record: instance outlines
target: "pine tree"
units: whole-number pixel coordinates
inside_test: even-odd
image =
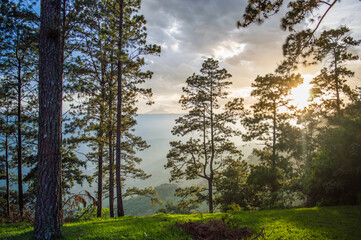
[[[183,136],[192,135],[186,142],[182,141],[176,141],[170,142],[171,149],[167,155],[168,161],[164,168],[171,168],[171,176],[170,181],[179,180],[185,178],[186,180],[197,179],[203,179],[207,181],[207,188],[196,187],[194,186],[177,191],[178,195],[189,196],[196,195],[198,199],[190,199],[191,203],[207,201],[211,213],[214,209],[213,201],[214,195],[214,180],[220,177],[222,171],[235,159],[239,160],[241,153],[229,139],[239,133],[230,126],[235,123],[237,118],[243,111],[243,99],[237,99],[225,105],[223,111],[220,111],[220,105],[219,101],[226,98],[227,94],[226,88],[232,84],[228,80],[231,76],[226,69],[219,69],[219,62],[210,58],[205,60],[200,71],[201,75],[194,74],[187,79],[187,86],[183,88],[184,94],[179,101],[182,105],[183,109],[189,110],[188,114],[175,120],[177,125],[172,130],[172,135]]]
[[[4,2],[2,5],[4,13],[3,17],[4,25],[1,29],[1,33],[4,37],[1,42],[1,48],[0,67],[11,88],[13,88],[8,90],[16,92],[16,99],[12,99],[16,102],[16,109],[11,109],[12,113],[16,111],[17,139],[16,155],[17,163],[18,187],[18,192],[19,214],[23,217],[24,209],[23,180],[22,168],[24,164],[24,157],[27,158],[27,153],[23,151],[25,146],[28,153],[35,155],[34,150],[29,143],[35,136],[30,134],[32,130],[36,134],[36,130],[34,131],[34,119],[27,116],[31,115],[30,112],[34,112],[36,105],[37,85],[36,81],[37,73],[37,66],[36,62],[37,52],[36,46],[38,41],[37,31],[37,19],[35,13],[26,5],[22,3]],[[24,139],[24,135],[28,135],[31,139]]]
[[[264,191],[268,192],[270,199],[267,205],[274,206],[279,199],[279,191],[291,170],[291,167],[287,153],[294,147],[291,133],[293,128],[289,121],[290,117],[290,113],[288,109],[290,100],[286,97],[290,92],[291,88],[296,86],[302,82],[301,75],[292,75],[288,77],[279,76],[268,73],[265,77],[258,76],[252,86],[255,89],[251,92],[251,96],[257,97],[257,102],[251,106],[253,113],[242,120],[243,124],[247,130],[247,133],[243,135],[244,140],[248,141],[255,140],[261,141],[265,147],[262,149],[254,149],[252,153],[260,159],[261,164],[253,168],[249,181],[260,187]]]
[[[90,143],[89,147],[99,146],[88,154],[88,158],[93,160],[96,153],[98,157],[98,200],[102,198],[103,185],[101,180],[107,172],[99,171],[99,169],[109,170],[109,195],[110,215],[114,217],[114,171],[114,148],[116,110],[118,87],[117,80],[119,57],[117,53],[119,47],[118,42],[119,35],[118,28],[119,22],[117,16],[118,1],[112,1],[105,4],[101,0],[96,4],[89,6],[87,18],[84,22],[84,26],[79,35],[84,40],[79,50],[82,54],[76,58],[76,63],[72,68],[72,80],[69,88],[73,94],[77,93],[79,98],[83,100],[79,106],[74,106],[72,111],[74,119],[68,131],[80,130],[81,137],[75,137],[80,141]],[[116,164],[121,174],[120,181],[125,181],[127,176],[138,178],[150,177],[135,165],[142,160],[135,156],[136,150],[143,150],[149,146],[143,140],[132,133],[136,122],[134,118],[137,112],[136,104],[139,97],[143,96],[149,98],[152,91],[137,86],[153,76],[151,71],[141,72],[141,67],[145,65],[144,56],[150,54],[158,54],[160,50],[159,46],[146,44],[145,21],[143,16],[137,14],[140,8],[140,1],[130,1],[125,3],[124,18],[123,48],[121,52],[122,70],[121,95],[122,93],[121,120],[122,129],[121,148],[122,152],[121,159],[126,164],[121,166]],[[104,156],[108,159],[109,167],[104,163]],[[98,214],[100,214],[101,204],[99,200]],[[108,151],[104,148],[108,144]],[[103,163],[99,164],[101,159]]]
[[[306,1],[300,0],[293,0],[289,1],[279,0],[249,0],[243,15],[243,20],[237,22],[237,27],[247,27],[253,23],[262,24],[265,20],[279,12],[281,8],[287,4],[287,10],[284,16],[282,17],[280,26],[282,30],[290,32],[283,46],[283,54],[285,58],[275,71],[282,74],[288,73],[296,69],[299,63],[304,63],[305,57],[313,50],[312,46],[318,29],[331,9],[334,9],[340,1],[336,0],[325,1],[319,0]],[[314,27],[300,30],[297,30],[297,25],[301,23],[306,20]]]
[[[6,188],[6,217],[10,217],[11,208],[10,203],[10,177],[9,172],[11,167],[10,164],[11,157],[9,153],[10,151],[11,141],[14,136],[15,130],[15,125],[11,121],[12,116],[10,110],[12,107],[12,101],[11,96],[15,93],[10,91],[9,83],[4,79],[0,83],[0,111],[1,115],[0,122],[0,132],[2,133],[1,140],[1,151],[5,154],[2,157],[2,165],[5,161],[5,165],[4,167],[5,171],[4,176],[5,174]]]
[[[37,198],[33,239],[54,239],[60,235],[60,230],[61,222],[60,218],[61,200],[61,120],[62,92],[61,61],[60,20],[61,0],[55,0],[51,1],[42,1],[41,4],[40,30],[39,61],[39,120],[38,179]]]
[[[357,46],[361,43],[361,40],[354,40],[349,34],[350,30],[346,27],[341,27],[337,29],[326,30],[314,41],[314,48],[312,52],[315,63],[327,61],[328,66],[321,69],[321,73],[310,82],[314,85],[313,92],[314,98],[321,98],[321,103],[320,107],[329,114],[335,113],[340,116],[342,107],[344,104],[341,93],[342,94],[352,100],[356,98],[357,94],[350,87],[347,83],[347,78],[354,77],[354,72],[346,68],[346,64],[350,61],[354,61],[359,59],[359,57],[351,52],[350,48]]]

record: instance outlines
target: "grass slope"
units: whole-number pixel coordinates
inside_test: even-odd
[[[253,230],[258,232],[264,227],[265,239],[275,240],[276,239],[316,239],[320,240],[331,239],[361,240],[361,206],[340,206],[338,207],[330,207],[291,209],[285,210],[269,210],[249,212],[239,212],[232,214],[228,214],[228,221],[239,224],[239,226],[248,226]],[[161,240],[172,239],[192,239],[178,228],[174,227],[174,223],[184,221],[206,221],[212,219],[220,219],[227,214],[221,213],[214,214],[174,215],[159,214],[151,216],[141,217],[137,217],[127,216],[123,218],[115,219],[96,219],[89,221],[65,224],[62,229],[63,235],[62,239],[140,239],[156,239]],[[0,239],[30,239],[32,228],[30,224],[26,223],[1,223],[0,228]]]

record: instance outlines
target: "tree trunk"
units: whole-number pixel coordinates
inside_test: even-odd
[[[61,0],[42,0],[41,3],[39,58],[39,129],[38,162],[37,195],[33,238],[42,240],[53,239],[60,235],[61,219],[60,220],[61,198],[61,126],[62,88],[61,59],[60,32],[60,20]]]
[[[7,217],[10,217],[10,190],[9,173],[9,167],[8,150],[8,129],[6,129],[5,138],[5,154],[6,172],[6,202],[7,206],[6,213]],[[8,111],[7,113],[7,128],[8,126]]]
[[[340,89],[338,75],[337,57],[337,54],[335,50],[334,51],[334,73],[335,81],[336,99],[336,106],[337,116],[340,117],[341,115],[341,109],[340,92],[339,94]]]
[[[100,118],[98,134],[98,139],[99,143],[98,144],[99,148],[98,155],[98,200],[97,213],[97,217],[101,217],[102,215],[102,204],[103,182],[103,150],[104,146],[103,139],[104,117],[105,113],[104,107],[105,95],[105,67],[104,60],[102,57],[101,62],[101,84],[100,82],[101,88],[101,93],[100,114]],[[102,47],[102,43],[100,40],[100,51],[102,55],[103,53]]]
[[[112,107],[113,109],[112,103],[113,101],[112,88],[111,84],[112,80],[109,84],[109,94],[110,92],[109,99],[109,103],[108,101],[109,108],[108,112],[109,116],[109,127],[108,125],[109,130],[108,134],[109,154],[109,203],[110,217],[114,218],[114,160],[113,139],[113,132]]]
[[[276,181],[277,181],[276,176],[276,135],[277,121],[276,123],[277,117],[277,108],[275,100],[274,100],[273,119],[273,124],[272,129],[273,127],[272,138],[272,152],[271,167],[271,171],[274,175],[273,176],[273,181],[271,184],[271,205],[274,205],[277,200],[277,193],[278,189]]]
[[[21,68],[21,64],[19,61],[18,68],[18,99],[17,120],[18,140],[17,152],[18,154],[18,192],[19,208],[19,212],[20,216],[23,216],[24,205],[23,198],[23,194],[22,173],[22,144],[21,119],[21,95],[22,85],[21,72],[22,66]]]
[[[214,173],[213,166],[215,154],[214,135],[214,121],[213,116],[214,118],[213,107],[213,79],[211,79],[210,106],[210,128],[211,134],[211,150],[210,169],[210,175],[208,180],[209,196],[209,212],[212,213],[213,213],[213,181]]]
[[[209,212],[212,213],[213,213],[213,177],[210,177],[208,180],[208,198]]]
[[[98,157],[98,192],[97,196],[98,194],[97,202],[98,200],[97,211],[97,216],[98,218],[102,217],[102,200],[103,184],[102,186],[103,179],[102,175],[103,171],[103,144],[101,143],[99,144]]]
[[[114,218],[114,159],[112,137],[112,131],[110,131],[109,136],[109,201],[110,217]]]
[[[116,147],[116,177],[117,199],[117,211],[118,217],[124,216],[124,211],[122,199],[122,195],[121,174],[121,126],[122,104],[122,62],[121,58],[122,52],[123,25],[123,0],[119,0],[119,7],[120,13],[119,24],[119,28],[118,51],[118,79],[117,112],[117,124]]]

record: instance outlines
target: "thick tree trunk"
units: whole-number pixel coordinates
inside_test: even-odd
[[[19,212],[20,216],[23,216],[24,204],[23,197],[23,193],[22,172],[22,144],[21,119],[21,101],[22,93],[21,95],[22,85],[21,72],[22,66],[21,68],[21,64],[19,61],[18,68],[18,99],[17,120],[18,140],[17,150],[18,156],[18,194],[19,208]]]
[[[120,13],[119,24],[119,30],[118,49],[119,53],[118,54],[118,79],[117,112],[117,124],[116,147],[116,177],[117,199],[117,211],[118,217],[124,216],[124,211],[122,197],[121,171],[121,127],[122,105],[122,64],[121,55],[122,49],[123,27],[123,0],[118,0],[119,4]]]
[[[39,61],[39,132],[37,194],[34,230],[34,239],[43,239],[41,240],[54,239],[60,235],[61,219],[60,220],[61,198],[61,126],[62,88],[61,59],[60,32],[60,20],[61,0],[41,0],[41,14],[40,18],[41,22],[40,30]]]

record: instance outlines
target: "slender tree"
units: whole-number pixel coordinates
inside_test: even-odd
[[[109,195],[110,215],[114,217],[114,170],[117,166],[114,162],[114,144],[116,140],[117,95],[118,91],[117,77],[118,73],[118,33],[119,22],[117,10],[119,6],[117,1],[106,2],[100,1],[95,4],[87,6],[84,11],[88,13],[79,32],[79,37],[83,42],[78,49],[81,54],[77,56],[71,69],[72,75],[68,89],[73,95],[78,93],[78,99],[82,99],[81,104],[74,106],[70,112],[73,116],[72,124],[67,124],[67,132],[79,132],[79,136],[73,138],[72,142],[85,143],[93,150],[86,154],[88,159],[98,163],[97,177],[98,181],[98,217],[101,212],[101,200],[104,192],[106,196],[108,188],[104,187],[104,179],[108,181],[105,175],[109,174]],[[146,44],[145,21],[144,16],[136,14],[140,8],[140,1],[130,1],[123,4],[126,9],[123,20],[124,24],[123,33],[123,49],[121,54],[122,68],[122,108],[121,116],[122,120],[121,159],[125,164],[120,167],[122,186],[127,177],[141,178],[150,177],[145,172],[135,166],[142,160],[135,156],[136,152],[143,150],[149,146],[141,138],[134,135],[133,130],[136,123],[135,118],[137,111],[136,103],[141,96],[148,98],[151,96],[151,91],[137,86],[153,76],[151,71],[141,71],[141,67],[145,65],[144,56],[148,54],[158,54],[160,50],[159,46]]]
[[[121,167],[121,137],[122,133],[121,132],[122,110],[122,61],[123,37],[123,12],[124,4],[123,0],[118,0],[118,6],[119,15],[118,22],[119,20],[118,31],[118,77],[117,84],[118,82],[117,103],[117,119],[116,142],[116,178],[117,200],[117,211],[118,217],[124,216],[124,210],[122,198]]]
[[[218,61],[210,58],[202,63],[201,75],[194,74],[186,80],[187,86],[183,88],[184,95],[180,99],[183,108],[189,110],[188,114],[176,120],[176,125],[171,132],[175,135],[180,136],[193,135],[186,142],[180,141],[174,141],[170,143],[171,149],[167,156],[168,161],[164,168],[171,168],[171,176],[170,181],[173,181],[185,178],[188,180],[193,179],[203,179],[207,181],[207,188],[195,187],[189,187],[182,190],[178,190],[178,195],[186,196],[197,195],[198,199],[191,199],[191,202],[197,201],[201,202],[207,200],[210,212],[213,212],[214,208],[213,200],[214,196],[214,180],[220,177],[222,171],[232,162],[233,158],[239,160],[241,153],[230,140],[231,137],[239,133],[231,127],[243,109],[243,99],[236,99],[226,104],[223,111],[221,113],[219,101],[226,98],[227,94],[226,88],[232,83],[227,80],[232,76],[224,69],[219,69]]]
[[[321,98],[323,110],[330,114],[336,112],[337,116],[340,116],[343,103],[342,94],[352,100],[356,98],[357,94],[350,87],[347,83],[347,78],[354,77],[354,72],[346,68],[346,63],[350,61],[354,61],[359,59],[359,57],[351,52],[350,48],[357,46],[361,43],[361,40],[356,40],[349,36],[350,30],[346,27],[341,27],[337,29],[326,30],[314,42],[313,56],[315,63],[327,61],[328,66],[321,69],[321,73],[310,82],[314,85],[313,91],[314,97]]]
[[[253,111],[252,115],[245,117],[242,121],[248,132],[243,135],[244,140],[248,141],[256,139],[262,141],[265,147],[262,149],[254,149],[254,154],[261,160],[261,164],[255,167],[250,177],[250,181],[262,187],[263,191],[268,191],[270,195],[269,205],[273,207],[279,199],[279,191],[291,169],[291,167],[287,153],[293,147],[291,134],[292,126],[288,121],[290,118],[290,113],[287,109],[290,100],[286,97],[291,92],[291,88],[296,86],[302,82],[301,75],[292,75],[288,77],[284,77],[271,74],[267,74],[265,77],[258,76],[252,86],[255,89],[251,92],[251,96],[257,97],[257,102],[251,106]]]
[[[61,73],[60,19],[61,0],[51,0],[49,1],[41,1],[41,15],[39,55],[40,55],[39,66],[39,100],[40,104],[39,115],[39,119],[38,178],[37,199],[36,206],[34,230],[34,239],[54,239],[60,235],[60,229],[61,223],[60,219],[61,197],[61,127],[62,86]]]
[[[10,206],[10,177],[9,173],[10,167],[10,162],[9,149],[11,145],[10,141],[14,132],[15,128],[14,124],[10,121],[11,115],[10,110],[12,107],[12,101],[11,97],[12,93],[9,89],[8,82],[2,79],[0,86],[0,106],[1,104],[0,111],[1,111],[0,126],[1,133],[3,134],[2,145],[2,150],[4,153],[5,170],[6,192],[6,216],[10,218],[10,211],[11,213]]]
[[[33,111],[35,106],[31,102],[36,93],[36,83],[35,79],[37,70],[36,61],[37,52],[36,48],[37,40],[36,15],[25,5],[21,3],[6,2],[2,5],[4,13],[4,26],[0,30],[5,37],[1,42],[0,68],[3,70],[4,76],[10,83],[8,86],[12,87],[16,93],[16,99],[12,99],[16,102],[16,109],[11,110],[16,112],[17,139],[16,156],[17,161],[18,193],[19,213],[22,217],[24,212],[23,175],[22,170],[24,158],[27,154],[23,150],[25,145],[30,148],[27,143],[23,140],[23,136],[27,134],[26,129],[30,119],[23,113],[27,111]]]

